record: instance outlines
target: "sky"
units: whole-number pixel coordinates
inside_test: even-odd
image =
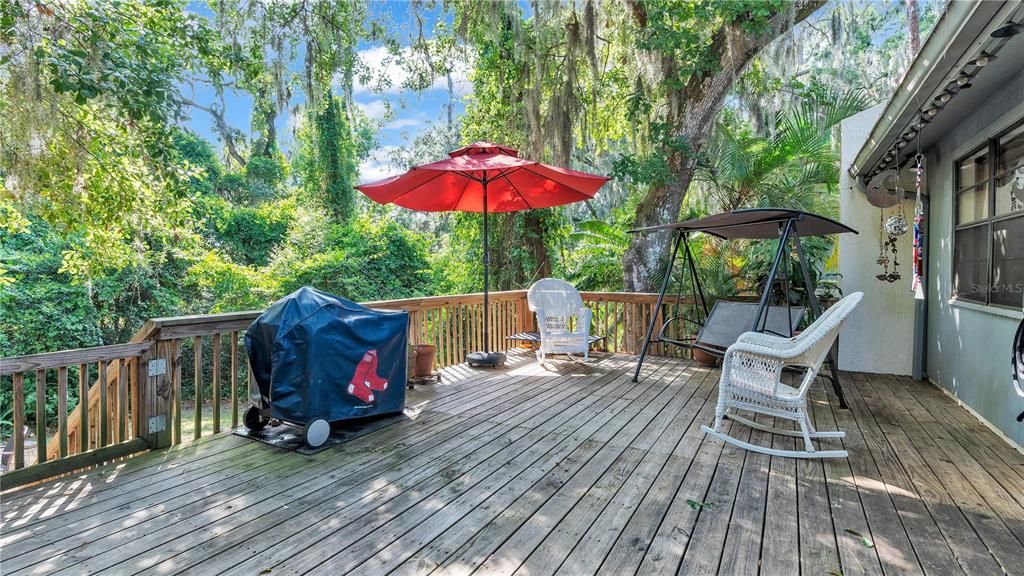
[[[386,159],[390,151],[408,144],[432,123],[446,121],[448,97],[446,78],[438,78],[429,89],[417,92],[400,88],[407,74],[394,62],[388,63],[383,45],[361,41],[359,48],[359,58],[376,73],[388,75],[392,86],[382,91],[357,81],[353,94],[354,101],[368,117],[378,122],[377,147],[360,166],[360,183],[390,176],[395,170]],[[407,49],[415,22],[408,2],[404,0],[370,0],[371,18],[387,18],[389,29]],[[229,91],[225,95],[225,119],[230,125],[249,134],[252,108],[252,100],[247,94]],[[190,116],[184,124],[221,150],[222,144],[214,130],[212,118],[204,111],[189,108]],[[290,109],[278,116],[277,124],[280,146],[288,151],[297,118]],[[464,112],[463,98],[471,88],[466,67],[452,73],[457,101],[453,111],[458,116]],[[199,103],[207,106],[216,100],[213,88],[205,85],[182,86],[183,95]],[[451,16],[443,13],[440,8],[425,15],[424,32],[429,37],[439,17],[451,23]],[[204,2],[190,2],[188,10],[212,19],[213,14]],[[302,53],[289,68],[297,72],[302,70]],[[303,103],[299,93],[291,102],[292,106]]]

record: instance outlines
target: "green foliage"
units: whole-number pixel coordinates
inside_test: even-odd
[[[242,310],[256,310],[266,307],[278,297],[278,292],[272,280],[255,267],[237,264],[214,251],[209,251],[197,260],[188,270],[184,280],[185,285],[193,295],[194,304],[204,311],[212,313]]]
[[[696,176],[697,194],[691,201],[699,202],[712,212],[748,207],[769,206],[801,209],[831,215],[835,212],[838,181],[838,143],[833,137],[834,128],[845,118],[862,110],[866,105],[865,97],[859,92],[833,92],[820,94],[816,101],[805,100],[776,119],[771,136],[757,135],[751,125],[732,113],[724,113],[699,160]]]
[[[573,243],[566,266],[566,271],[571,281],[581,289],[599,291],[622,291],[622,257],[629,243],[630,235],[627,231],[637,204],[640,199],[640,194],[635,194],[622,205],[612,210],[606,220],[586,220],[578,223],[568,240]]]
[[[578,224],[574,233],[568,238],[577,244],[574,261],[576,266],[571,275],[574,283],[579,289],[592,290],[610,290],[621,289],[622,277],[621,260],[629,241],[628,234],[621,228],[600,220],[588,220]]]
[[[140,261],[86,283],[74,283],[66,272],[62,271],[62,253],[70,244],[49,225],[34,218],[28,230],[14,234],[0,231],[0,263],[14,279],[0,289],[0,348],[5,356],[98,345],[126,341],[147,319],[173,313],[182,308],[182,298],[177,283],[184,266],[179,259],[167,253],[158,258],[160,247],[154,244],[153,259]]]
[[[648,0],[645,4],[647,23],[637,40],[638,47],[672,55],[672,59],[680,64],[666,79],[671,87],[683,87],[693,76],[702,76],[717,71],[721,55],[713,48],[715,33],[723,26],[728,26],[734,23],[755,36],[767,33],[770,19],[787,4],[782,0],[724,0],[712,2],[704,2],[689,0]]]
[[[254,207],[234,205],[220,198],[212,197],[203,199],[200,204],[205,215],[209,239],[228,254],[232,260],[243,265],[263,266],[269,262],[272,251],[283,241],[294,217],[295,205],[293,201],[287,200],[265,203]]]
[[[234,203],[242,204],[253,201],[253,196],[244,174],[231,172],[220,177],[217,183],[216,191],[218,195]]]
[[[224,170],[211,145],[204,139],[193,132],[181,130],[174,133],[173,138],[174,147],[180,160],[188,166],[198,169],[189,176],[188,183],[189,188],[199,195],[209,195],[214,193],[223,175]]]
[[[245,167],[245,171],[247,198],[240,198],[239,201],[251,203],[255,203],[267,201],[277,196],[287,175],[286,159],[279,153],[268,156],[257,156],[250,158]]]
[[[818,299],[835,299],[842,296],[839,285],[840,276],[836,270],[835,254],[837,247],[832,237],[806,237],[801,238],[812,286]],[[752,243],[746,251],[747,258],[743,263],[743,273],[756,287],[758,293],[762,292],[778,248],[778,240]],[[793,304],[808,305],[806,290],[800,277],[799,257],[792,245],[783,263],[790,278],[790,291],[788,298]],[[783,294],[776,294],[781,298]]]
[[[3,14],[5,48],[4,74],[0,75],[0,169],[3,195],[18,199],[19,209],[39,215],[58,227],[70,240],[61,266],[79,281],[132,264],[133,248],[139,237],[178,223],[188,210],[180,196],[193,174],[176,153],[173,124],[180,118],[180,83],[199,59],[210,51],[211,31],[202,20],[184,9],[184,1],[147,2],[127,0],[119,2],[68,2],[44,5],[31,2],[5,2]]]
[[[355,215],[354,188],[358,174],[359,143],[353,140],[353,132],[348,120],[348,112],[344,103],[341,99],[328,94],[324,99],[323,109],[307,111],[307,119],[299,133],[300,149],[298,168],[307,193],[310,197],[319,199],[337,222],[346,222]]]
[[[356,301],[391,299],[428,295],[432,288],[427,257],[427,244],[422,237],[391,222],[362,217],[355,220],[349,225],[333,226],[327,236],[328,249],[298,263],[291,269],[288,277],[282,279],[282,291],[286,293],[307,285],[340,295]]]

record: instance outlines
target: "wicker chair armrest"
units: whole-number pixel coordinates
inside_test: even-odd
[[[535,314],[538,332],[542,337],[547,333],[545,318],[546,316],[543,308],[537,308],[533,310]]]
[[[727,356],[730,352],[737,353],[743,353],[756,356],[770,358],[786,364],[802,355],[802,350],[792,347],[785,348],[744,341],[738,341],[727,348]]]
[[[787,338],[759,332],[749,331],[740,335],[737,341],[739,343],[751,344],[768,348],[775,350],[787,350],[793,348],[797,337]]]
[[[576,333],[582,334],[585,339],[589,337],[592,320],[592,311],[587,307],[585,306],[577,310],[576,315]]]

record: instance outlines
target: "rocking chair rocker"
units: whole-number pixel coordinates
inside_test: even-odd
[[[815,381],[822,364],[832,347],[845,320],[862,299],[863,293],[857,292],[845,297],[827,310],[798,336],[791,338],[784,338],[756,332],[746,332],[725,352],[719,386],[719,394],[714,427],[702,426],[704,432],[744,449],[775,456],[802,458],[848,457],[847,450],[816,451],[811,439],[844,437],[845,433],[841,431],[818,432],[814,428],[807,409],[807,396],[810,385]],[[786,450],[763,447],[737,439],[722,431],[722,422],[727,417],[735,422],[770,433],[803,438],[805,450]],[[740,410],[796,421],[799,431],[781,429],[763,425],[729,411]],[[798,389],[781,382],[780,376],[784,366],[800,367],[807,370]]]

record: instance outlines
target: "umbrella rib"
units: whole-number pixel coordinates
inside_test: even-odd
[[[512,181],[508,178],[508,174],[511,170],[500,176],[505,179],[516,193],[520,196],[526,205],[529,210],[534,209],[528,200],[518,189]]]
[[[458,206],[460,206],[469,186],[468,181],[460,194],[459,198],[452,208],[457,211]],[[468,175],[461,172],[454,172],[466,178],[471,181],[478,181],[478,180]]]
[[[562,186],[569,188],[578,193],[585,194],[579,190],[574,186],[560,182],[560,181],[550,176],[544,175],[529,169],[526,165],[519,168],[526,171],[527,171],[539,177],[547,179],[552,181]],[[607,181],[607,178],[604,180]]]
[[[407,195],[413,193],[417,189],[429,183],[438,178],[442,177],[446,172],[438,172],[438,174],[408,190],[397,196],[388,203],[395,203],[395,201]]]
[[[471,175],[471,173],[459,170],[455,170],[451,172],[464,177],[473,181],[482,182],[482,179],[477,178]]]

